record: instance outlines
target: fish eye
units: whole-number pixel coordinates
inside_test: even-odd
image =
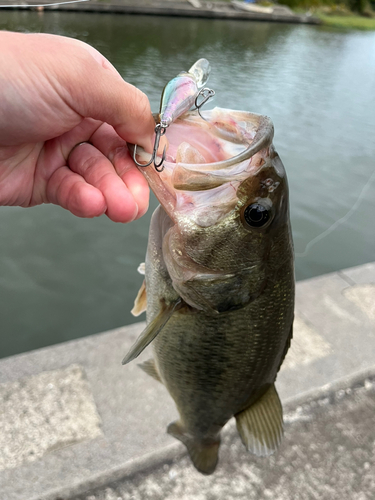
[[[258,228],[264,226],[270,219],[271,215],[271,211],[266,207],[259,203],[253,203],[246,208],[244,212],[244,218],[246,222],[249,226]]]

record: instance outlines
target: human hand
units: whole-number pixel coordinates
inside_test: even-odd
[[[0,205],[29,207],[44,203],[53,203],[69,210],[75,215],[81,217],[95,217],[105,213],[113,221],[128,222],[143,215],[147,211],[149,190],[145,179],[135,166],[126,147],[126,141],[143,146],[146,150],[151,151],[154,126],[148,99],[142,92],[124,81],[115,69],[100,53],[90,46],[74,39],[51,35],[0,32]]]

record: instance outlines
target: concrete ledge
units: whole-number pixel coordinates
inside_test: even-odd
[[[79,401],[89,394],[101,423],[98,433],[76,440],[65,446],[40,447],[37,459],[30,462],[20,452],[16,466],[4,468],[0,473],[1,500],[50,500],[80,494],[85,491],[122,478],[133,476],[136,471],[155,468],[157,463],[167,463],[184,454],[184,449],[165,433],[166,426],[177,417],[173,402],[162,385],[149,377],[133,363],[123,368],[120,360],[144,327],[144,322],[127,327],[0,360],[0,383],[9,388],[21,381],[26,387],[34,381],[53,379],[55,384],[77,369],[86,382],[82,385],[75,383],[74,390]],[[283,402],[351,374],[371,370],[374,364],[375,340],[375,323],[372,306],[375,301],[375,263],[373,263],[297,283],[296,311],[297,321],[291,350],[277,380],[277,387]],[[38,433],[42,432],[44,415],[38,411],[38,402],[26,396],[18,402],[25,411],[37,411]],[[5,447],[12,439],[12,426],[3,428]],[[7,403],[0,389],[0,412],[7,412]],[[61,408],[57,407],[47,415],[58,420],[62,413]],[[139,360],[149,359],[150,353],[146,351]],[[28,434],[25,426],[21,433]]]
[[[280,449],[271,457],[261,458],[248,454],[239,439],[234,421],[229,422],[222,434],[222,444],[218,469],[213,476],[205,477],[198,474],[191,465],[186,453],[179,454],[173,459],[154,455],[154,466],[131,475],[125,473],[123,477],[94,488],[82,490],[83,495],[63,496],[67,500],[143,500],[206,499],[251,500],[268,499],[289,500],[293,498],[307,500],[318,498],[324,500],[348,500],[373,498],[375,494],[375,484],[373,480],[375,461],[373,450],[375,435],[371,423],[375,409],[375,367],[342,379],[326,386],[289,399],[284,404],[285,436]]]
[[[134,499],[171,500],[176,498],[189,499],[251,499],[255,500],[271,498],[281,500],[318,498],[325,500],[353,500],[357,489],[366,496],[357,498],[371,498],[375,491],[374,481],[366,488],[354,484],[363,482],[364,472],[368,471],[368,478],[372,478],[371,471],[375,465],[371,446],[375,435],[371,426],[366,425],[366,420],[371,419],[375,406],[375,367],[339,380],[322,388],[291,398],[284,403],[285,437],[280,449],[273,457],[258,458],[247,453],[239,439],[234,421],[229,422],[222,434],[222,444],[218,469],[213,476],[203,477],[194,470],[184,450],[173,458],[154,455],[154,466],[130,475],[125,473],[123,477],[82,491],[84,497],[79,493],[63,496],[67,500],[127,500]],[[367,446],[362,446],[359,464],[357,440],[365,441],[367,437]],[[339,439],[342,432],[347,439]],[[336,466],[341,460],[345,465]],[[333,489],[332,482],[339,483]],[[334,470],[329,466],[334,461]],[[362,424],[356,424],[359,417]]]
[[[159,451],[152,453],[137,460],[133,460],[116,470],[110,471],[80,484],[69,486],[64,489],[30,500],[58,500],[57,496],[65,500],[105,500],[109,490],[126,488],[128,490],[130,485],[134,486],[139,482],[144,483],[146,476],[152,484],[158,485],[159,481],[156,476],[163,474],[172,467],[181,468],[180,463],[182,458],[187,457],[186,447],[177,442]],[[284,420],[287,434],[291,436],[297,431],[293,428],[296,422],[312,422],[314,409],[335,405],[345,397],[356,397],[358,391],[371,390],[369,397],[374,400],[375,409],[375,364],[373,367],[332,382],[320,388],[311,390],[284,401]],[[222,437],[224,449],[219,455],[228,454],[228,441],[235,441],[238,446],[239,439],[234,420],[231,420],[223,430]],[[193,475],[200,477],[189,463],[190,459],[186,458],[187,465]],[[248,461],[261,460],[251,455],[247,455]],[[163,491],[161,499],[167,498],[167,492]],[[156,498],[152,496],[141,496],[141,499]],[[116,500],[124,498],[117,495]],[[225,498],[218,495],[217,499]],[[372,435],[372,429],[368,430]],[[287,495],[285,499],[291,499]],[[351,496],[346,500],[352,500]]]
[[[20,465],[25,462],[32,462],[43,456],[46,452],[57,449],[101,436],[100,421],[90,389],[81,368],[75,364],[64,369],[44,372],[19,381],[0,384],[0,399],[1,403],[0,422],[0,469],[12,468]]]

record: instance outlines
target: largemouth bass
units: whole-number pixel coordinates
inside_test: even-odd
[[[203,114],[204,120],[195,112],[185,113],[168,127],[166,134],[169,143],[162,173],[151,167],[142,170],[160,203],[152,217],[145,266],[145,280],[137,297],[133,311],[137,315],[147,308],[147,326],[126,357],[124,363],[131,361],[153,340],[153,358],[140,366],[150,375],[164,384],[176,404],[181,419],[169,425],[168,433],[184,443],[197,470],[205,474],[213,473],[217,464],[221,429],[234,415],[240,436],[247,449],[257,455],[267,456],[277,449],[283,434],[282,408],[274,383],[291,341],[294,304],[293,250],[289,217],[288,187],[284,167],[272,144],[273,126],[268,118],[251,113],[216,108]],[[138,149],[138,161],[148,163],[150,155]]]

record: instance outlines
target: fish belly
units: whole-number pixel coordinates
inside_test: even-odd
[[[280,286],[267,288],[264,294],[252,303],[240,310],[214,315],[210,315],[200,312],[187,312],[183,310],[176,312],[154,342],[154,350],[156,363],[163,382],[176,403],[185,431],[199,439],[214,438],[229,419],[257,400],[273,383],[287,348],[293,319],[293,294],[292,285],[285,282],[283,287],[289,296],[289,305],[285,307],[285,299],[275,303],[273,295],[280,292]]]
[[[198,439],[216,436],[228,420],[258,399],[274,381],[290,342],[294,305],[294,278],[292,255],[269,282],[261,295],[241,309],[217,314],[210,314],[187,307],[175,312],[153,342],[155,362],[161,379],[175,402],[184,428]],[[159,205],[152,216],[146,261],[147,315],[148,322],[152,321],[159,313],[163,303],[176,300],[179,296],[174,289],[164,262],[162,251],[162,239],[173,223]]]

